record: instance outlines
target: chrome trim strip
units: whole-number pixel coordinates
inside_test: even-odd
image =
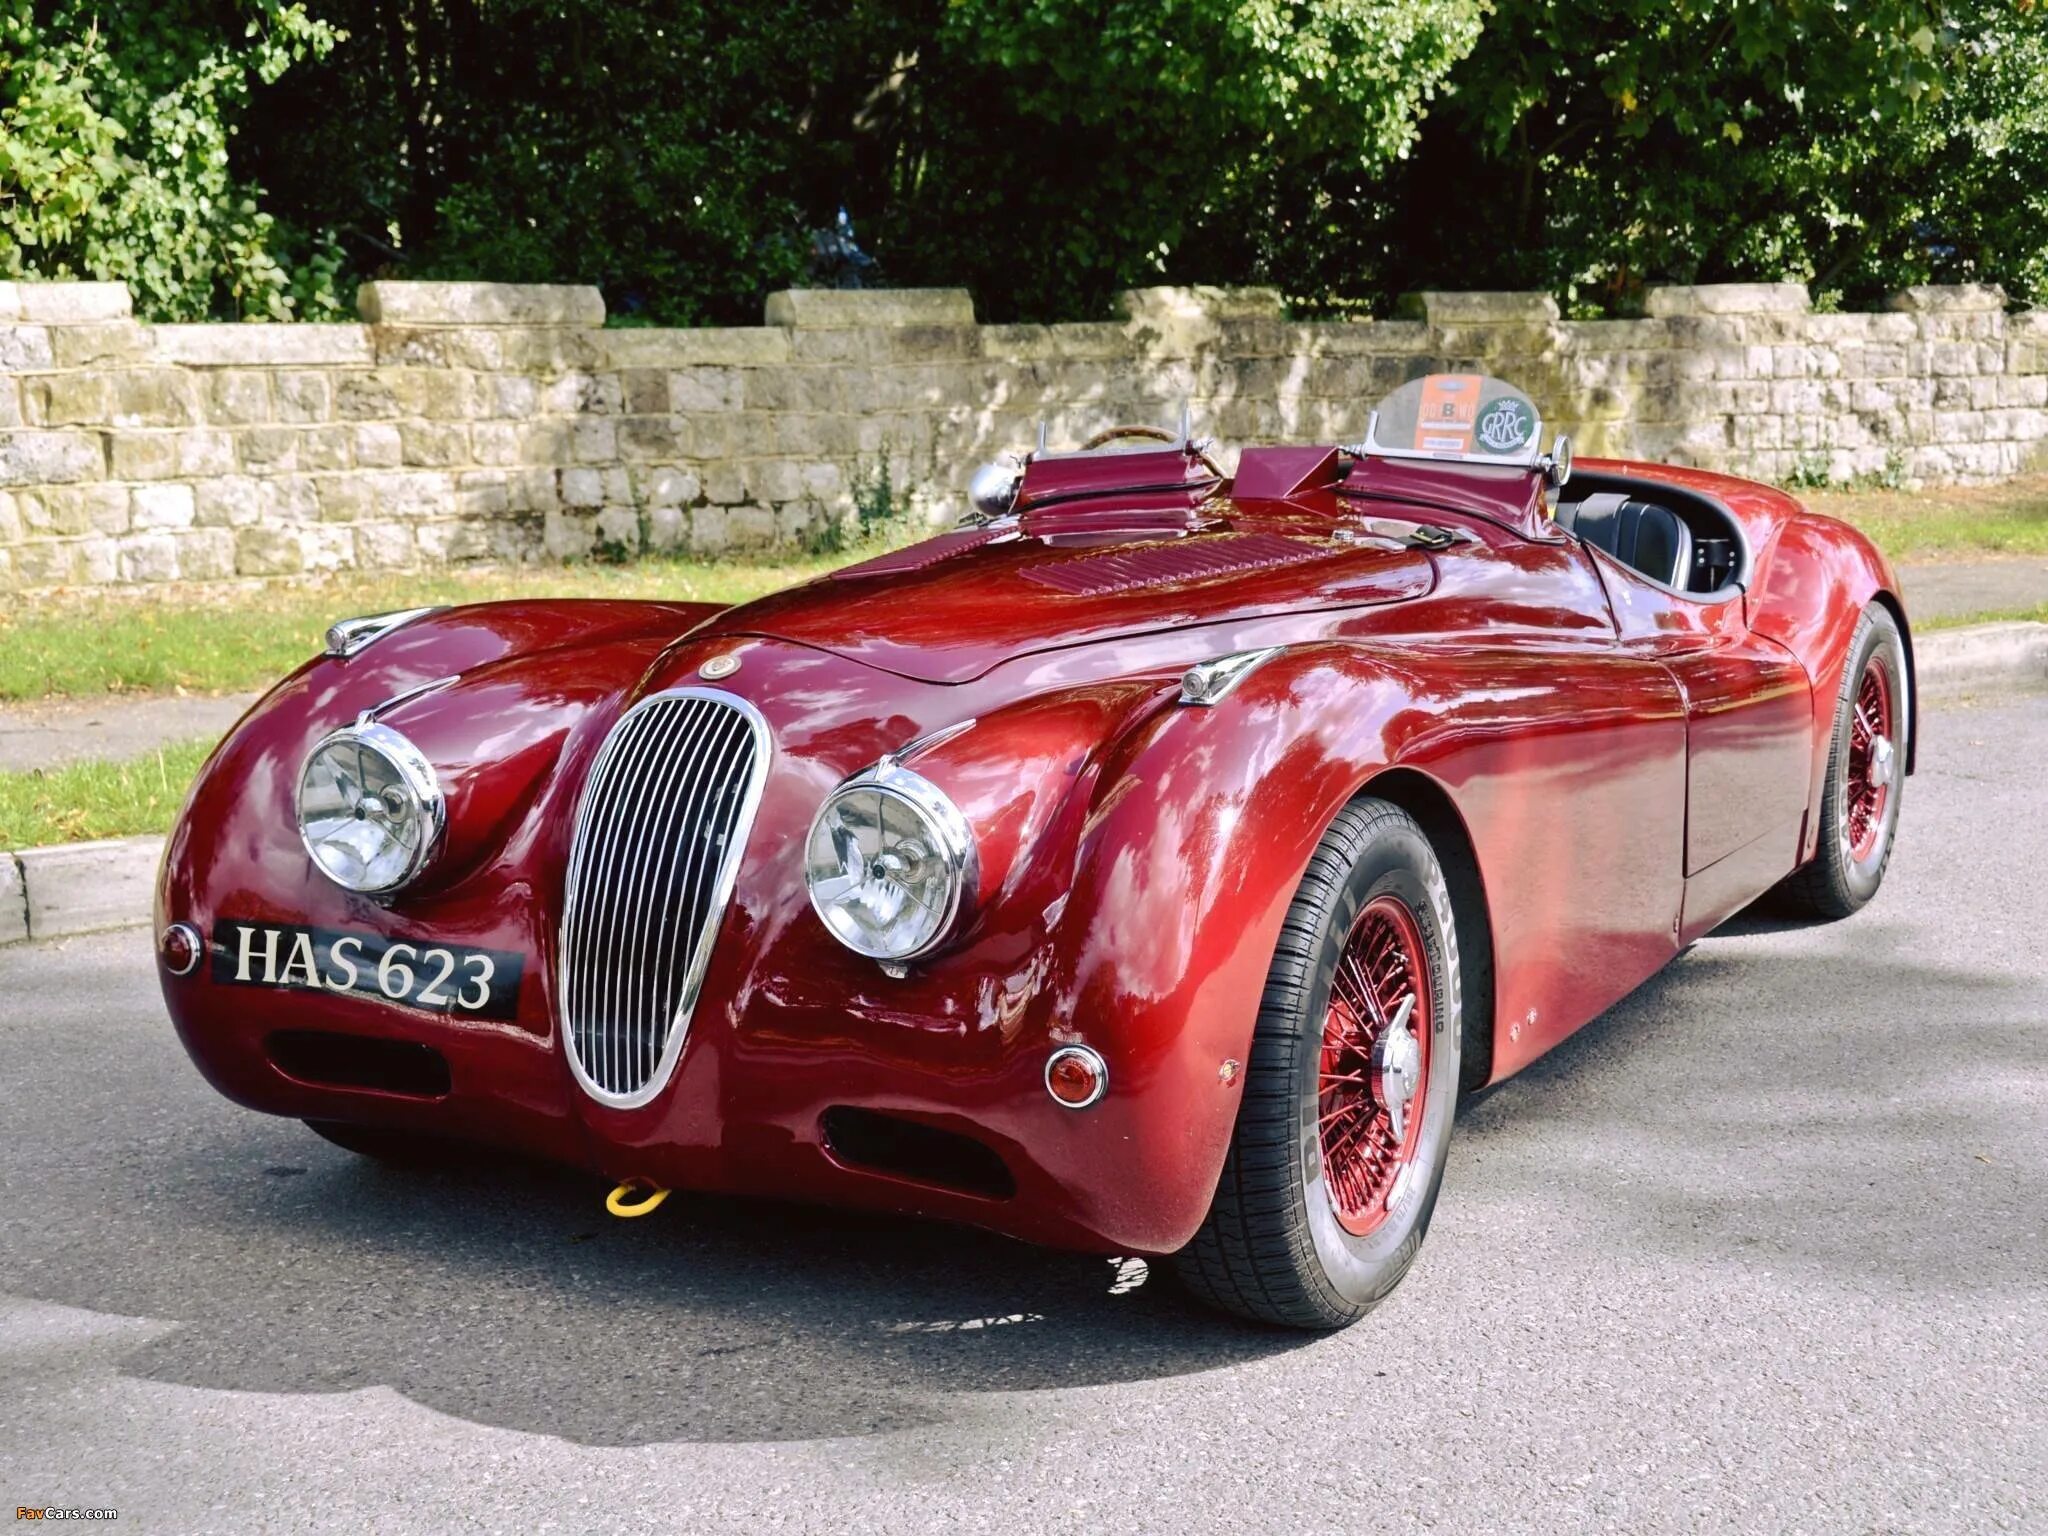
[[[566,1059],[578,1084],[595,1102],[626,1110],[648,1104],[666,1088],[679,1064],[698,997],[729,905],[765,785],[773,748],[767,723],[752,703],[732,693],[701,687],[677,687],[640,699],[613,724],[578,795],[557,945],[558,1021]],[[651,821],[661,810],[713,804],[750,746],[753,757],[719,849],[717,872],[699,902],[691,894],[702,885],[708,848],[689,834],[716,826],[707,816],[672,824],[680,834],[665,848],[645,847]],[[647,936],[654,966],[640,968],[643,978],[667,975],[679,943],[691,944],[676,1006],[664,1025],[653,985],[636,988],[624,965],[604,966],[603,943],[622,933]],[[630,797],[598,830],[601,846],[586,841],[597,795],[607,790]],[[701,701],[644,730],[628,729],[644,713],[677,700]],[[612,1091],[599,1081],[638,1078],[644,1065],[645,1078],[631,1091]],[[591,901],[578,901],[586,867],[599,875]],[[684,897],[682,911],[654,911],[664,893]],[[634,872],[650,858],[654,865],[642,878]]]
[[[886,760],[901,765],[972,729],[977,723],[977,718],[970,718],[926,732],[889,753]]]
[[[446,610],[447,605],[433,605],[411,609],[342,619],[329,626],[323,639],[325,654],[341,658],[353,656],[395,630],[420,618]]]
[[[452,674],[424,682],[404,690],[365,709],[358,714],[355,724],[359,728],[375,723],[381,716],[417,699],[444,689],[461,681],[460,674]]]
[[[1283,649],[1277,646],[1222,656],[1190,667],[1183,676],[1178,702],[1184,705],[1211,707],[1217,704],[1247,676]]]

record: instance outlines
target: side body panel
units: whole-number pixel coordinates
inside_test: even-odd
[[[1427,774],[1449,792],[1464,816],[1488,892],[1496,967],[1495,1076],[1513,1072],[1653,972],[1675,953],[1683,790],[1683,722],[1677,690],[1659,666],[1609,653],[1534,655],[1523,649],[1448,648],[1426,655],[1329,644],[1270,663],[1213,710],[1173,710],[1158,719],[1096,811],[1079,854],[1066,921],[1080,925],[1051,984],[1057,1015],[1107,1053],[1119,1080],[1165,1085],[1186,1112],[1132,1130],[1122,1155],[1148,1174],[1116,1189],[1135,1220],[1180,1168],[1193,1187],[1169,1231],[1198,1222],[1226,1149],[1235,1106],[1222,1064],[1243,1060],[1273,947],[1302,872],[1331,816],[1383,768],[1395,765]]]
[[[1122,1020],[1118,1033],[1170,1042],[1182,1017],[1200,1040],[1143,1062],[1140,1071],[1184,1074],[1188,1093],[1214,1085],[1223,1059],[1240,1058],[1280,925],[1311,853],[1335,811],[1386,768],[1420,771],[1446,790],[1465,822],[1486,889],[1495,962],[1495,1017],[1468,1019],[1468,1027],[1494,1030],[1493,1077],[1512,1074],[1672,959],[1682,891],[1684,724],[1681,694],[1660,664],[1614,652],[1447,646],[1418,657],[1412,649],[1333,645],[1307,648],[1259,669],[1215,710],[1179,710],[1162,717],[1105,803],[1080,859],[1071,906],[1088,915],[1062,1008],[1072,1017]],[[1218,1139],[1198,1150],[1219,1167],[1228,1123],[1206,1127]]]
[[[1707,603],[1663,589],[1596,549],[1590,552],[1610,595],[1624,649],[1659,661],[1670,671],[1684,699],[1687,740],[1686,822],[1683,865],[1687,889],[1678,938],[1687,944],[1751,901],[1797,865],[1807,802],[1806,771],[1811,759],[1814,726],[1812,696],[1807,672],[1786,648],[1749,630],[1742,595]]]

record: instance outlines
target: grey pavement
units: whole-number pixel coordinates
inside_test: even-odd
[[[1409,1282],[1359,1327],[1321,1338],[1251,1328],[1195,1310],[1161,1273],[932,1225],[680,1195],[646,1221],[606,1218],[596,1180],[491,1161],[436,1173],[386,1171],[216,1097],[185,1061],[164,1019],[140,932],[0,950],[0,1382],[0,1492],[21,1502],[118,1508],[120,1531],[1351,1530],[2028,1533],[2048,1529],[2048,890],[2048,698],[1931,712],[1889,882],[1870,909],[1836,926],[1740,918],[1522,1075],[1465,1108],[1435,1225]]]
[[[1908,565],[1900,568],[1899,577],[1910,618],[1923,624],[1936,619],[1961,619],[1989,613],[2024,612],[2048,602],[2048,558],[2021,558]]]
[[[223,736],[257,697],[253,692],[221,696],[107,695],[86,699],[0,705],[0,771],[19,771],[93,759],[110,760],[136,757],[177,742]]]

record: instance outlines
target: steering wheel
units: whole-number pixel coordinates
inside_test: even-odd
[[[1140,438],[1178,446],[1182,441],[1179,436],[1162,429],[1147,425],[1117,425],[1097,433],[1085,441],[1082,451],[1091,451],[1117,439]],[[1187,450],[1218,480],[1225,478],[1223,471],[1206,452],[1190,443]]]

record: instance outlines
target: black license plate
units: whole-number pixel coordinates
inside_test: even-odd
[[[223,918],[216,922],[211,950],[211,977],[214,983],[274,987],[363,996],[456,1016],[506,1020],[515,1017],[524,962],[521,954],[366,933]]]

